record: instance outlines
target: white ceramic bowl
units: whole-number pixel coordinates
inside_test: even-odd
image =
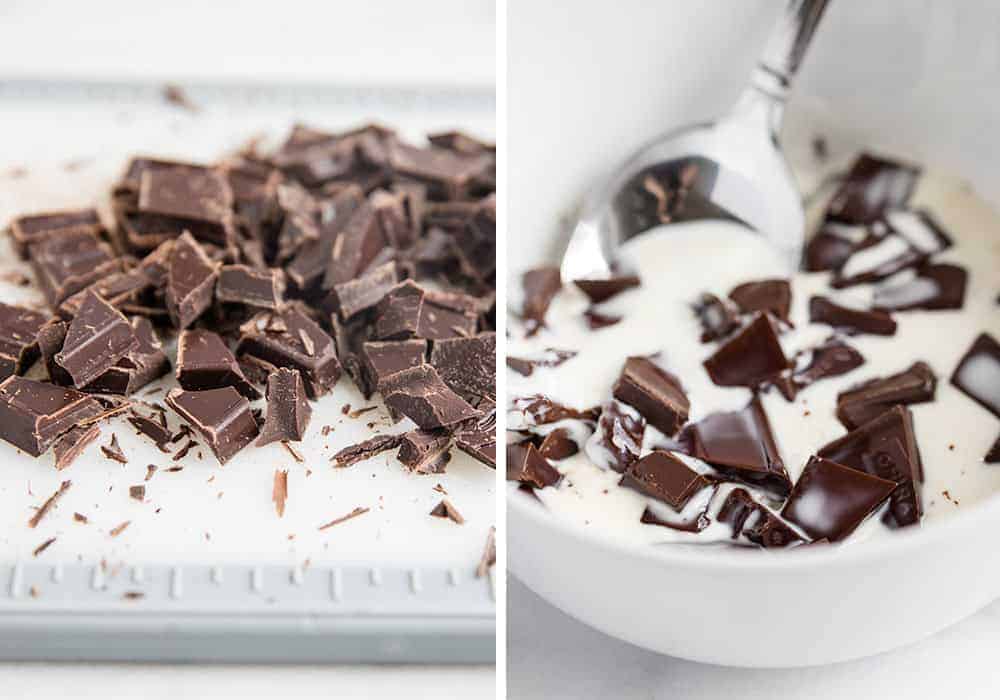
[[[533,498],[511,491],[508,501],[508,561],[511,572],[563,611],[615,637],[673,656],[726,665],[787,667],[828,663],[870,655],[918,640],[967,616],[1000,595],[1000,498],[993,497],[946,520],[858,546],[772,553],[669,546],[625,546],[555,519]],[[590,181],[638,145],[670,127],[716,115],[734,99],[781,3],[754,0],[743,3],[623,2],[574,4],[573,21],[567,24],[564,8],[519,0],[511,3],[508,20],[509,184],[509,266],[515,271],[554,257],[560,249],[559,222]],[[891,3],[833,0],[790,104],[787,140],[792,149],[813,134],[831,134],[894,151],[968,177],[994,205],[1000,195],[1000,96],[995,89],[1000,75],[999,6],[994,3],[952,3],[906,0]]]

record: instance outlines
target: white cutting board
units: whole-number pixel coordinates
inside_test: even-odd
[[[342,405],[369,406],[345,376],[332,393],[314,404],[306,441],[296,446],[306,460],[299,465],[280,444],[246,449],[221,468],[205,446],[175,463],[121,418],[102,424],[102,435],[69,468],[57,473],[51,453],[35,459],[0,442],[0,557],[32,561],[32,551],[50,536],[58,539],[37,558],[44,563],[106,561],[110,567],[142,563],[236,563],[305,565],[336,562],[411,563],[474,569],[495,516],[495,472],[457,451],[445,475],[411,475],[388,453],[348,469],[333,469],[329,459],[338,449],[373,435],[366,423],[377,421],[376,429],[396,432],[413,426],[407,421],[392,427],[383,406],[354,420],[342,414]],[[108,190],[131,154],[140,153],[211,161],[261,133],[279,141],[295,120],[334,130],[376,118],[416,140],[429,131],[460,127],[490,139],[495,131],[491,90],[464,93],[341,89],[319,94],[291,89],[280,94],[224,88],[191,91],[202,108],[195,114],[162,103],[155,85],[88,88],[70,85],[0,85],[0,223],[21,212],[100,204],[106,211]],[[427,515],[443,496],[432,489],[439,482],[467,521],[462,525]],[[34,511],[68,478],[73,486],[35,530],[26,526]],[[274,470],[288,469],[288,498],[284,517],[278,517],[271,499]],[[40,302],[40,293],[0,281],[0,300]],[[126,466],[106,459],[99,450],[114,431],[129,461]],[[129,498],[129,486],[143,483],[147,463],[161,467],[148,484],[144,503]],[[322,532],[317,527],[360,506],[371,512]],[[5,238],[0,249],[0,268],[27,267],[15,259]],[[115,538],[108,531],[128,519],[132,524]],[[74,523],[74,511],[88,516],[89,524]],[[184,471],[166,474],[164,468],[183,463]],[[9,176],[17,167],[28,170],[22,178]],[[320,435],[323,425],[335,426],[327,437]],[[138,392],[141,397],[160,382]],[[171,427],[179,425],[170,411]],[[162,401],[162,392],[149,398]]]

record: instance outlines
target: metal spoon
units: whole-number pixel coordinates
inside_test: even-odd
[[[716,122],[688,126],[672,132],[639,150],[609,177],[598,184],[587,197],[560,266],[563,280],[604,279],[623,273],[628,264],[620,258],[619,247],[630,238],[661,225],[702,219],[725,219],[741,222],[767,238],[787,257],[791,270],[798,266],[804,240],[804,214],[800,196],[777,142],[788,89],[829,0],[790,0],[769,41],[747,86],[731,112]]]

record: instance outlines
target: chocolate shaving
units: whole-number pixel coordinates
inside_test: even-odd
[[[130,498],[137,500],[141,502],[145,499],[146,487],[140,484],[141,485],[134,485],[129,487],[129,494]]]
[[[109,531],[109,535],[112,537],[116,537],[120,535],[130,525],[131,521],[124,521]]]
[[[449,519],[458,524],[462,524],[466,521],[454,505],[447,499],[442,499],[439,504],[432,509],[429,514],[434,517]]]
[[[399,446],[401,438],[396,435],[377,435],[372,438],[345,448],[336,453],[331,459],[335,467],[340,468],[348,467],[358,462],[366,460],[382,452],[395,449]]]
[[[28,522],[29,528],[36,528],[37,526],[49,511],[50,509],[54,507],[59,500],[71,486],[71,481],[67,480],[62,482],[60,486],[43,504],[36,512]]]
[[[285,511],[285,507],[288,491],[287,482],[288,470],[276,470],[274,474],[272,493],[272,501],[274,502],[278,518],[283,517]]]
[[[101,446],[101,450],[106,457],[112,460],[125,464],[129,461],[122,451],[118,443],[116,434],[112,433],[111,440],[109,444],[105,446]]]
[[[55,537],[51,537],[43,542],[37,547],[33,551],[33,556],[37,557],[55,542],[57,538]]]
[[[325,530],[366,513],[370,510],[368,507],[356,507],[349,513],[343,516],[334,519],[318,527],[319,532]]]
[[[483,552],[476,568],[475,574],[477,578],[481,578],[487,575],[489,571],[496,563],[496,528],[491,526],[489,530]]]

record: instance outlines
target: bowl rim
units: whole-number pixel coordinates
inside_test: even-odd
[[[534,526],[553,529],[585,546],[593,546],[607,552],[698,570],[715,571],[721,569],[760,573],[805,569],[825,570],[852,564],[866,564],[876,559],[883,562],[935,545],[961,531],[973,528],[984,523],[1000,520],[1000,492],[995,492],[972,506],[958,511],[928,525],[924,524],[895,531],[884,537],[855,544],[799,547],[786,550],[765,550],[749,547],[678,546],[676,542],[657,544],[624,541],[598,529],[588,530],[553,513],[540,500],[509,484],[506,489],[506,501],[509,517],[512,510],[531,521]]]

